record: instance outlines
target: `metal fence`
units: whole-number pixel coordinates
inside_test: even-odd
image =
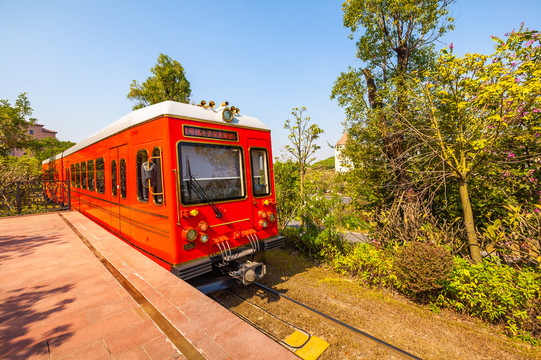
[[[41,179],[22,182],[21,181],[15,182],[0,183],[0,216],[7,216],[38,213],[54,211],[67,210],[71,209],[71,202],[69,181],[52,181]]]

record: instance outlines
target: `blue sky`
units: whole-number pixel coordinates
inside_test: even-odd
[[[79,142],[132,110],[133,103],[126,98],[132,80],[145,81],[159,54],[164,53],[181,63],[191,84],[193,101],[228,101],[246,115],[258,117],[271,128],[275,158],[283,152],[283,146],[289,142],[283,126],[293,107],[305,106],[308,110],[307,115],[324,130],[316,158],[321,159],[334,155],[327,143],[336,144],[343,131],[344,111],[330,98],[331,88],[338,75],[348,67],[361,65],[355,59],[355,41],[348,39],[349,31],[342,26],[342,1],[324,0],[287,0],[125,1],[54,1],[0,0],[0,98],[14,102],[19,93],[27,92],[37,120],[47,128],[58,131],[57,138]],[[501,36],[524,23],[531,29],[541,30],[541,0],[492,1],[484,0],[460,0],[451,7],[451,15],[456,18],[456,30],[446,35],[439,47],[446,47],[453,41],[457,55],[472,52],[490,54],[494,46],[489,35]]]

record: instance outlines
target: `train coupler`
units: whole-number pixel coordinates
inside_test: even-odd
[[[245,285],[249,285],[261,278],[266,274],[266,265],[262,263],[258,262],[252,262],[248,261],[240,265],[238,269],[229,273],[230,276],[240,281]]]

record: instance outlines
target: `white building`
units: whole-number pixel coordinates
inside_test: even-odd
[[[353,164],[349,158],[343,156],[342,151],[345,148],[348,137],[346,132],[340,139],[337,143],[335,147],[335,172],[340,173],[344,173],[349,171],[353,166]]]

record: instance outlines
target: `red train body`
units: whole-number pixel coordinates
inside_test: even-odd
[[[235,109],[224,105],[217,109],[168,101],[132,112],[104,129],[64,152],[43,162],[43,170],[59,180],[70,180],[72,207],[97,222],[159,264],[183,279],[225,274],[247,285],[265,275],[264,251],[283,245],[283,238],[278,235],[276,217],[270,131],[263,123],[254,118],[235,114]]]

